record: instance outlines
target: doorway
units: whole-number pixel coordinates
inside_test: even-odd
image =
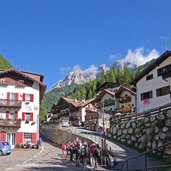
[[[15,133],[7,133],[7,141],[11,146],[12,149],[15,147],[16,135]]]

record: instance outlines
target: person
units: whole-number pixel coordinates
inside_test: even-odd
[[[76,162],[76,166],[79,166],[80,164],[80,153],[81,149],[80,151],[80,145],[78,144],[75,148]]]
[[[62,151],[62,158],[65,159],[65,155],[66,145],[63,143],[61,147]]]
[[[42,138],[40,136],[39,141],[40,145],[39,143],[40,147],[42,144]]]
[[[70,161],[73,161],[73,148],[74,146],[72,142],[70,145],[70,150],[69,148],[70,152]]]
[[[83,162],[83,170],[87,170],[87,164],[88,150],[88,144],[86,143],[85,142],[82,146],[81,151],[81,155]]]
[[[90,164],[93,168],[95,163],[94,156],[95,148],[95,144],[93,143],[94,144],[90,144],[89,153],[90,151]]]
[[[98,160],[100,157],[100,152],[101,154],[100,149],[100,147],[97,143],[94,153],[95,167],[95,169],[98,169]]]

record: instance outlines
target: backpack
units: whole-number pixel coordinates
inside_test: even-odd
[[[81,152],[82,157],[83,156],[87,156],[87,152],[85,147],[83,145]]]
[[[96,148],[94,153],[95,157],[100,157],[100,149]]]

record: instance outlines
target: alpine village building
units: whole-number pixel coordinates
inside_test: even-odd
[[[42,82],[44,77],[39,74],[22,71],[14,69],[9,69],[5,70],[0,70],[0,140],[8,141],[13,149],[15,145],[27,142],[32,143],[36,143],[39,138],[39,118],[40,104],[44,94],[46,87]]]
[[[53,117],[52,118],[56,117],[55,118],[59,119],[63,117],[68,117],[68,121],[74,126],[79,126],[80,122],[85,122],[85,118],[87,109],[92,110],[93,106],[91,103],[95,100],[94,99],[90,99],[85,101],[85,100],[80,101],[75,99],[65,98],[67,97],[61,97],[56,104],[53,104],[51,108],[50,113],[53,113]]]
[[[137,93],[137,112],[143,112],[160,107],[165,106],[163,105],[171,104],[171,51],[166,51],[166,52],[156,59],[136,77],[134,79],[132,82],[136,87]]]

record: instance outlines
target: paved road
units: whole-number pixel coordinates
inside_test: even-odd
[[[0,171],[5,171],[9,170],[12,171],[82,171],[84,167],[80,166],[76,167],[74,162],[69,161],[69,159],[66,160],[62,159],[61,149],[59,147],[52,143],[46,140],[43,140],[42,147],[41,149],[37,150],[33,149],[27,150],[21,150],[23,149],[18,150],[14,150],[11,155],[5,156],[0,156]],[[92,170],[89,166],[87,170],[88,171]],[[106,170],[104,169],[99,169],[102,170]]]
[[[22,164],[25,163],[31,158],[37,155],[41,152],[41,149],[14,149],[10,155],[4,156],[0,156],[0,171],[5,170],[11,170],[17,168]]]
[[[111,146],[111,149],[114,155],[115,155],[116,163],[116,165],[110,170],[117,170],[121,168],[121,163],[126,160],[126,159],[139,154],[137,151],[127,147],[112,140],[106,140],[107,143],[110,149]],[[92,140],[100,144],[101,144],[101,137],[97,132],[86,130],[82,128],[76,127],[70,127],[71,131],[74,133]],[[129,169],[135,169],[144,168],[144,156],[142,156],[137,158],[135,159],[137,160],[131,160],[129,163]],[[154,159],[150,157],[147,157],[148,165],[149,166],[156,166],[160,165],[160,163],[159,161]],[[126,167],[125,165],[124,169]]]

